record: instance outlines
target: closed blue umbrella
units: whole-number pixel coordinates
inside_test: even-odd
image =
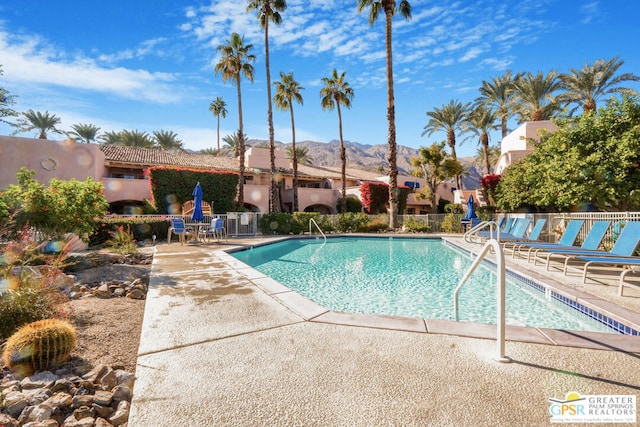
[[[203,194],[201,186],[199,182],[196,185],[192,194],[194,197],[194,208],[191,219],[196,222],[204,221],[204,217],[202,208],[202,204]]]
[[[470,195],[468,199],[468,210],[466,215],[463,219],[470,220],[476,218],[477,218],[474,207],[474,200],[472,195]]]

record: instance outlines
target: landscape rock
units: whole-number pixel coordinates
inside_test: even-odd
[[[60,427],[86,427],[90,426],[117,427],[127,423],[130,409],[131,391],[134,375],[128,372],[103,365],[99,365],[81,377],[71,372],[59,370],[65,376],[60,376],[48,371],[41,372],[19,381],[8,371],[4,371],[0,383],[2,407],[0,411],[0,426],[5,427]]]

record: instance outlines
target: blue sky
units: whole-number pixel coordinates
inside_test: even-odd
[[[149,132],[162,129],[176,132],[188,149],[216,148],[216,120],[207,107],[219,95],[227,102],[228,116],[221,121],[221,137],[234,132],[238,127],[236,89],[212,73],[218,59],[216,47],[226,41],[234,31],[244,36],[256,56],[254,83],[242,81],[244,129],[249,138],[268,139],[266,86],[263,33],[254,14],[245,12],[246,1],[186,0],[119,0],[90,2],[75,0],[3,0],[0,4],[0,62],[4,70],[0,85],[18,97],[14,110],[48,111],[62,119],[61,131],[79,123],[94,123],[103,131],[133,129]],[[532,72],[581,68],[584,63],[619,56],[625,63],[620,71],[640,74],[640,51],[636,45],[640,36],[640,2],[623,0],[576,1],[556,0],[435,1],[411,0],[413,20],[406,22],[399,15],[394,21],[394,61],[397,138],[398,144],[416,148],[443,140],[445,135],[420,136],[427,121],[426,112],[456,99],[466,103],[475,100],[482,81],[502,74],[507,70]],[[288,0],[281,27],[270,26],[271,80],[279,80],[279,72],[292,72],[303,87],[304,106],[295,105],[296,140],[330,141],[338,138],[337,111],[322,111],[320,103],[321,78],[330,75],[333,68],[344,72],[355,93],[351,110],[343,111],[344,139],[365,144],[385,144],[387,140],[384,16],[371,28],[366,14],[357,14],[355,0]],[[291,141],[290,113],[274,110],[275,139],[287,143]],[[458,149],[458,156],[475,155],[478,141],[469,138]],[[0,134],[9,135],[13,129],[0,124]],[[640,84],[633,82],[626,85],[640,91]],[[492,144],[498,144],[498,133],[492,135]]]

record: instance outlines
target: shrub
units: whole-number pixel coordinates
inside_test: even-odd
[[[348,212],[343,214],[339,214],[337,219],[336,226],[336,231],[341,232],[362,232],[367,231],[367,224],[369,221],[369,216],[364,213],[358,213]]]
[[[0,261],[0,340],[5,339],[12,334],[21,326],[27,323],[56,316],[64,315],[58,309],[60,303],[66,301],[64,294],[53,285],[56,276],[60,274],[66,258],[65,254],[59,255],[43,254],[34,241],[30,239],[28,233],[23,232],[20,240],[12,242],[5,246]]]
[[[416,232],[428,232],[431,230],[431,226],[413,217],[411,217],[404,219],[403,226],[407,231]]]
[[[270,213],[262,216],[260,220],[260,229],[263,235],[269,235],[276,234],[287,235],[292,231],[293,219],[293,215],[288,213]]]
[[[132,254],[137,253],[137,249],[136,242],[128,226],[126,232],[123,225],[116,229],[116,231],[111,233],[111,238],[105,243],[110,247],[112,251],[122,254]]]
[[[463,208],[461,204],[449,203],[445,206],[445,213],[447,213],[458,214],[463,213]]]
[[[442,222],[441,226],[444,232],[449,233],[458,233],[462,232],[462,225],[460,220],[454,213],[448,213],[444,218]]]
[[[363,208],[363,204],[357,197],[353,196],[346,196],[346,212],[351,212],[355,213],[362,212]],[[342,198],[339,198],[336,203],[336,212],[341,212],[342,206]]]
[[[367,232],[377,232],[388,229],[388,219],[384,216],[379,216],[370,220],[369,220],[365,227]]]
[[[495,213],[496,211],[496,207],[492,206],[481,206],[477,208],[476,209],[476,213],[478,217],[479,218],[483,221],[487,221],[491,219]]]

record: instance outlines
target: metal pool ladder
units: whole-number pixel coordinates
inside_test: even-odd
[[[312,224],[314,224],[319,231],[321,235],[322,235],[324,239],[324,243],[326,243],[327,239],[326,236],[317,223],[313,218],[310,218],[309,223],[309,234],[311,234],[312,230]]]
[[[505,356],[505,260],[503,250],[498,241],[494,239],[491,239],[486,242],[481,251],[458,284],[454,291],[454,318],[458,322],[458,293],[461,288],[467,281],[471,275],[484,259],[492,248],[496,254],[496,264],[497,268],[496,281],[497,317],[497,356],[493,358],[499,362],[507,363],[511,361],[510,357]]]

